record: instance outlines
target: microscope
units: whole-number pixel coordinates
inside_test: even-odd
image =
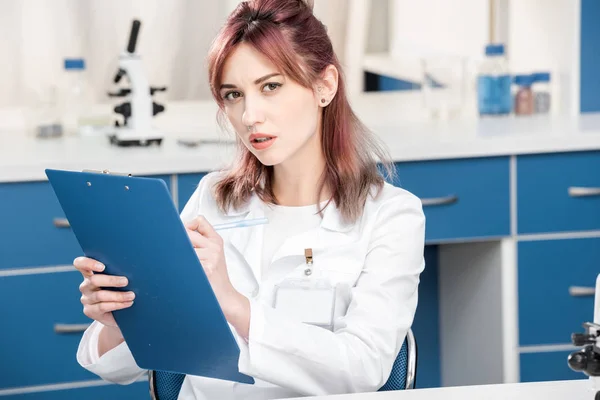
[[[116,119],[114,128],[109,129],[109,137],[112,144],[119,146],[148,146],[154,144],[160,145],[164,136],[152,126],[152,117],[165,110],[164,106],[153,101],[152,96],[157,92],[166,91],[166,87],[150,87],[143,68],[141,57],[135,53],[138,35],[142,23],[138,20],[133,20],[128,43],[125,51],[119,56],[118,69],[113,81],[117,85],[125,75],[131,86],[130,88],[122,88],[116,92],[108,93],[109,97],[128,98],[126,101],[114,107],[114,112],[123,116],[122,124]]]
[[[588,376],[596,393],[594,400],[600,400],[600,275],[598,275],[596,283],[595,295],[594,322],[587,322],[583,324],[585,331],[584,333],[572,333],[572,344],[578,347],[582,347],[582,349],[572,353],[568,357],[568,364],[572,370],[583,373]]]

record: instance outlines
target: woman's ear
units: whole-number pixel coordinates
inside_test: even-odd
[[[322,73],[319,81],[317,85],[317,99],[319,106],[326,107],[333,99],[337,93],[338,85],[339,73],[337,69],[334,65],[328,65]]]

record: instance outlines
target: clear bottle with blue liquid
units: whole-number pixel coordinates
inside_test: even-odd
[[[508,68],[508,62],[505,56],[504,44],[491,44],[486,46],[485,51],[486,57],[480,66],[477,83],[478,99],[478,109],[480,115],[506,115],[511,113],[512,107],[511,84],[511,78]]]

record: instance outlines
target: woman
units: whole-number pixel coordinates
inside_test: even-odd
[[[420,272],[424,269],[424,217],[419,199],[406,191],[384,182],[378,168],[378,161],[385,161],[384,152],[353,114],[346,97],[341,69],[324,26],[313,15],[311,5],[302,0],[257,0],[241,3],[231,14],[209,53],[209,78],[213,95],[238,137],[241,155],[232,168],[205,176],[180,215],[229,325],[240,343],[239,371],[257,379],[254,386],[187,375],[179,397],[186,399],[266,399],[354,392],[375,391],[387,381],[393,364],[414,317]],[[93,274],[104,267],[92,259],[79,258],[73,263],[85,276],[81,288],[84,313],[95,321],[83,336],[77,355],[79,364],[109,381],[128,384],[145,373],[137,366],[113,318],[112,311],[132,306],[134,293],[106,291],[100,287],[125,287],[126,278]],[[217,234],[212,224],[262,216],[269,218],[269,224]],[[309,288],[300,294],[292,289],[298,285]]]

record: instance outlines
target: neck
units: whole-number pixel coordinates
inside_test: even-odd
[[[312,205],[327,200],[330,196],[330,192],[326,186],[322,193],[318,193],[320,181],[325,169],[325,160],[320,143],[320,133],[312,137],[294,156],[282,163],[274,166],[273,173],[273,192],[279,204],[286,206],[301,206]]]

